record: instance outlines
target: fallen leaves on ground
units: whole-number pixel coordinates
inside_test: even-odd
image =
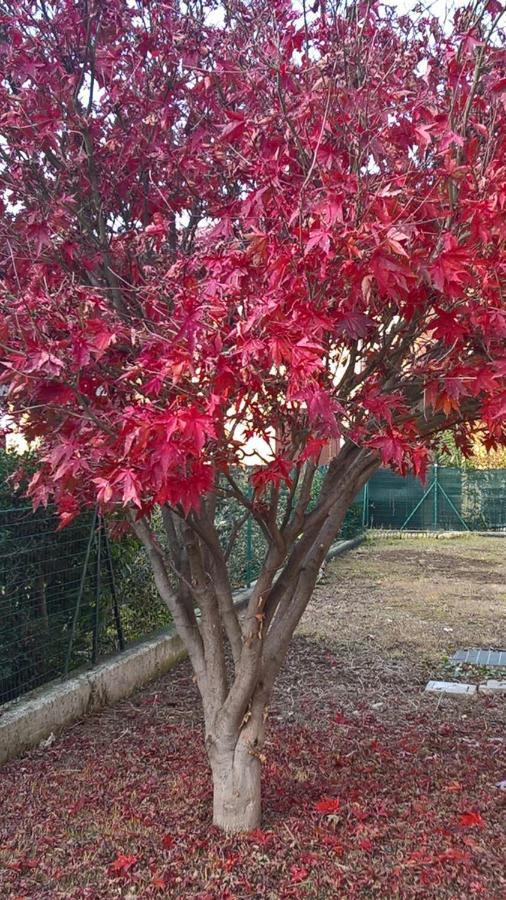
[[[484,826],[485,824],[483,818],[479,812],[475,811],[469,811],[465,812],[461,815],[459,820],[461,825],[465,827],[471,827]]]
[[[160,896],[215,900],[372,897],[497,898],[505,886],[500,832],[506,801],[497,784],[504,771],[499,754],[489,753],[499,735],[466,718],[449,723],[429,709],[412,714],[392,728],[363,707],[355,716],[345,716],[335,709],[319,710],[319,728],[277,722],[270,731],[264,768],[264,819],[262,828],[248,835],[224,836],[211,825],[211,787],[200,724],[174,720],[169,690],[154,706],[139,695],[134,709],[127,703],[77,726],[47,751],[37,751],[3,768],[0,831],[0,896],[10,898],[108,900],[113,897],[144,898]],[[487,709],[492,722],[493,702]]]
[[[448,644],[440,628],[442,609],[460,634],[454,639],[472,645],[497,632],[502,608],[480,592],[482,552],[496,553],[496,567],[503,567],[503,549],[484,538],[452,541],[444,552],[418,539],[393,545],[375,545],[341,560],[339,578],[319,587],[302,624],[316,635],[295,637],[273,699],[263,770],[263,819],[261,828],[245,836],[223,836],[211,823],[212,788],[206,760],[197,690],[187,662],[131,698],[75,726],[46,749],[38,749],[0,769],[0,897],[4,900],[148,900],[159,897],[185,900],[487,900],[506,897],[504,854],[506,809],[505,700],[484,697],[462,702],[424,696],[423,687]],[[473,559],[478,575],[452,585],[461,558]],[[420,582],[420,559],[425,560],[423,606],[404,587]],[[390,618],[398,612],[402,615],[396,632]],[[384,583],[376,585],[377,571],[385,573]]]
[[[112,875],[125,875],[134,867],[138,860],[136,856],[130,856],[122,854],[119,854],[109,867],[109,873]]]

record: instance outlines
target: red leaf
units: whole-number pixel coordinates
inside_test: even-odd
[[[495,82],[491,85],[490,90],[494,93],[501,93],[506,91],[506,78],[501,78]]]
[[[320,228],[316,228],[311,232],[311,236],[308,240],[305,247],[305,255],[309,254],[314,248],[321,247],[324,252],[328,254],[330,247],[330,236],[328,230]]]
[[[299,456],[299,461],[304,462],[310,459],[317,462],[323,449],[327,444],[326,440],[310,438]]]
[[[270,842],[272,838],[272,834],[264,832],[260,829],[256,829],[248,834],[248,838],[252,843],[256,843],[262,846],[266,845]]]
[[[470,859],[470,854],[457,848],[450,848],[437,855],[436,859],[440,862],[453,861],[459,861],[464,862]]]
[[[355,341],[366,336],[369,324],[369,320],[366,315],[360,312],[352,310],[340,312],[336,330],[338,334],[341,334]]]
[[[460,825],[464,827],[482,827],[486,825],[485,821],[481,815],[478,811],[466,811],[460,816],[459,821]]]
[[[371,840],[367,838],[365,838],[359,841],[359,845],[362,851],[367,852],[371,852],[373,848],[373,845]]]
[[[433,126],[421,125],[415,129],[415,134],[417,138],[417,142],[423,151],[427,148],[431,141],[431,137],[430,130]]]
[[[128,873],[136,864],[138,860],[137,856],[129,855],[119,854],[109,867],[109,872],[111,875],[118,876]]]
[[[446,130],[441,137],[441,140],[439,148],[441,152],[445,152],[453,143],[457,146],[462,147],[464,143],[462,136],[461,136],[450,129]]]
[[[145,229],[145,234],[152,236],[159,237],[165,235],[167,231],[167,226],[164,221],[160,214],[155,214],[152,222]]]
[[[256,491],[260,493],[264,490],[267,484],[271,483],[276,487],[283,483],[291,486],[292,482],[290,476],[291,466],[290,462],[281,458],[275,458],[272,462],[262,467],[251,476],[251,482]]]
[[[315,804],[315,810],[322,814],[332,814],[337,812],[340,808],[340,798],[323,798]]]
[[[104,321],[97,319],[89,319],[86,325],[86,329],[90,344],[92,344],[95,349],[102,351],[108,348],[110,344],[115,341],[115,333],[108,328]]]
[[[371,441],[371,446],[377,448],[380,452],[382,461],[384,465],[389,465],[393,463],[398,466],[401,464],[404,452],[404,446],[400,434],[396,433],[392,433],[378,436]]]
[[[295,865],[292,865],[290,871],[291,879],[292,883],[300,883],[304,881],[309,876],[309,872],[306,868]]]
[[[51,242],[49,230],[47,222],[38,222],[36,221],[26,226],[26,233],[29,238],[35,242],[37,255],[39,255],[44,246],[48,245]]]
[[[457,793],[462,791],[462,785],[460,782],[456,781],[452,781],[446,786],[445,790],[450,793]]]
[[[234,119],[221,130],[221,137],[226,139],[227,141],[231,142],[235,139],[241,137],[244,132],[246,125],[246,123],[244,119],[236,114],[234,114]]]
[[[123,486],[122,492],[123,500],[123,504],[126,505],[130,502],[133,502],[136,506],[141,507],[140,491],[141,489],[139,481],[132,471],[126,470],[121,472],[120,476],[116,480],[117,482],[121,482]]]

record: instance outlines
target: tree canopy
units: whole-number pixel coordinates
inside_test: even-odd
[[[375,2],[296,4],[288,0],[178,2],[174,0],[0,0],[1,341],[4,408],[28,438],[39,440],[40,468],[29,486],[35,505],[55,498],[64,525],[85,505],[124,506],[148,553],[157,584],[190,654],[204,705],[207,745],[214,776],[216,822],[229,829],[255,827],[259,817],[259,755],[272,685],[325,557],[354,496],[380,463],[422,476],[440,430],[451,428],[466,453],[477,422],[491,448],[506,443],[505,166],[506,77],[502,4],[495,0],[460,7],[450,27],[423,10],[411,17]],[[267,553],[243,619],[234,607],[227,562],[241,519],[224,548],[216,527],[217,502],[232,497],[263,528]],[[311,506],[311,489],[321,449],[331,440],[337,446],[316,505]],[[154,535],[148,516],[161,505],[168,552]],[[264,460],[239,480],[236,471],[259,456]]]
[[[251,477],[256,491],[289,480],[291,469],[339,434],[380,453],[383,463],[422,474],[435,419],[463,422],[478,408],[492,444],[504,440],[504,304],[505,110],[504,47],[490,38],[502,8],[493,0],[476,15],[462,8],[451,36],[428,14],[415,22],[369,2],[305,19],[290,2],[177,7],[176,3],[44,3],[2,3],[0,42],[4,75],[0,86],[2,183],[2,305],[3,383],[8,385],[8,405],[28,436],[45,440],[44,466],[30,489],[37,503],[55,493],[65,520],[97,495],[103,504],[121,501],[148,513],[154,503],[180,504],[187,512],[213,484],[215,471],[245,462],[243,435],[258,434],[271,445],[269,464]]]

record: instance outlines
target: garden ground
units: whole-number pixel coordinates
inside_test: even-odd
[[[459,646],[498,646],[506,634],[506,539],[465,537],[457,539],[375,539],[328,566],[297,634],[273,702],[264,765],[264,817],[262,830],[246,836],[224,837],[210,824],[211,787],[203,749],[200,708],[187,662],[132,698],[73,727],[46,749],[35,750],[0,770],[0,897],[7,898],[187,898],[206,900],[310,898],[491,898],[506,897],[506,700],[482,696],[463,700],[425,695],[422,688],[430,677],[476,680],[493,673],[454,669],[447,656]]]

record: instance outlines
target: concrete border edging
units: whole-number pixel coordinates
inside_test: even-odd
[[[451,682],[434,680],[430,680],[427,684],[424,690],[428,693],[443,694],[453,696],[462,696],[493,695],[506,694],[506,681],[501,681],[494,679],[489,680],[475,684],[471,684],[459,682]]]
[[[138,688],[166,672],[187,654],[179,637],[173,632],[151,638],[99,664],[95,668],[61,682],[54,683],[32,693],[28,698],[13,702],[0,717],[0,765],[62,730],[93,712],[128,696]]]
[[[331,547],[326,557],[326,562],[329,562],[341,555],[358,546],[363,543],[366,537],[365,532],[356,537],[348,540],[340,541]]]
[[[0,765],[56,734],[75,722],[100,709],[127,697],[139,688],[167,672],[187,655],[181,640],[173,630],[167,630],[113,656],[89,670],[62,681],[50,683],[7,705],[4,712],[0,709]],[[336,543],[327,554],[326,561],[330,561],[357,546],[366,538],[364,534],[356,538]],[[247,603],[255,584],[234,594],[235,603],[240,608]]]
[[[421,531],[379,528],[371,528],[367,530],[371,536],[377,538],[401,539],[406,538],[418,538],[447,539],[468,538],[476,536],[494,538],[506,538],[506,530],[484,531],[443,531],[419,530]]]

